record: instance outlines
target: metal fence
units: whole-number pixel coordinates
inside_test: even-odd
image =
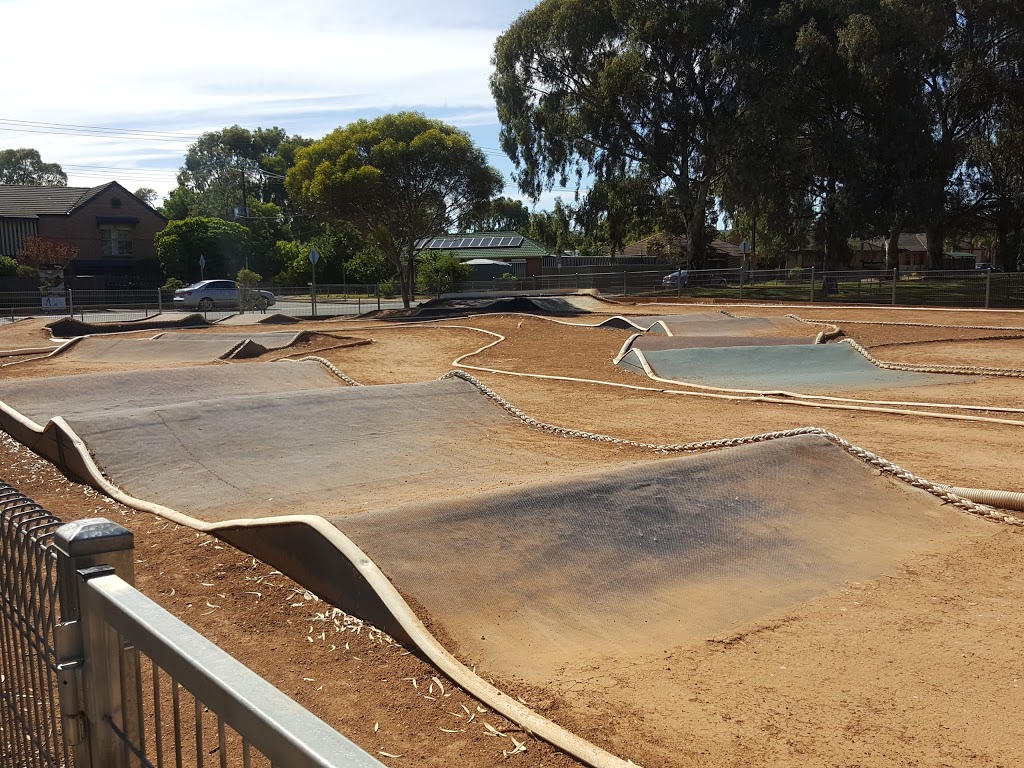
[[[909,271],[854,270],[822,272],[814,269],[729,270],[637,270],[633,268],[612,271],[571,273],[563,269],[560,273],[524,278],[459,283],[458,290],[505,292],[515,290],[595,289],[608,296],[632,297],[666,301],[677,298],[880,304],[926,306],[1013,308],[1024,307],[1024,273],[999,273],[984,271]]]
[[[0,482],[0,625],[0,678],[0,711],[2,764],[11,768],[58,768],[69,765],[69,752],[64,739],[57,696],[58,674],[54,635],[58,619],[56,558],[50,544],[60,521],[5,483]]]
[[[4,768],[153,768],[195,766],[267,766],[380,768],[381,763],[133,588],[133,534],[108,520],[92,519],[65,525],[12,488],[0,482],[0,537],[3,543],[0,577],[2,647],[0,701]]]
[[[145,319],[161,313],[200,313],[213,321],[241,312],[269,313],[300,317],[326,317],[361,314],[372,310],[401,307],[401,299],[393,295],[388,286],[347,284],[310,286],[269,286],[260,289],[274,294],[273,303],[266,306],[257,293],[240,291],[233,295],[208,301],[175,301],[175,291],[159,289],[127,289],[89,290],[69,289],[57,294],[42,294],[38,291],[0,293],[0,324],[27,317],[73,317],[90,322],[113,322]]]

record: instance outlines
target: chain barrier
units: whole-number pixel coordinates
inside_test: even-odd
[[[1024,519],[1020,519],[989,506],[977,503],[951,493],[946,487],[916,475],[873,453],[850,443],[844,439],[820,427],[806,427],[747,436],[680,444],[653,444],[557,426],[534,419],[471,375],[463,371],[456,370],[446,374],[438,380],[458,378],[469,383],[507,412],[528,426],[556,435],[664,453],[693,453],[759,443],[783,438],[807,435],[823,437],[855,457],[884,472],[916,488],[923,490],[945,502],[971,514],[1024,528]]]
[[[317,362],[325,366],[334,374],[350,386],[364,386],[353,379],[343,372],[336,366],[327,359],[317,356],[307,356],[296,360],[286,360],[289,362],[299,362],[312,361]]]

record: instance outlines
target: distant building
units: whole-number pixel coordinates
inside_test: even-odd
[[[510,265],[506,271],[518,278],[541,275],[544,257],[550,254],[542,244],[514,232],[485,232],[481,233],[447,235],[421,240],[416,245],[417,254],[424,251],[440,251],[464,262],[484,260],[495,262],[504,262]],[[482,273],[487,271],[487,275],[477,275],[478,279],[489,279],[490,270],[478,270]]]
[[[688,242],[685,236],[675,236],[659,233],[625,246],[615,258],[626,257],[655,256],[662,262],[668,264],[676,264],[686,257]],[[743,255],[739,246],[717,238],[708,244],[705,269],[738,269],[742,266]]]
[[[0,255],[15,256],[22,252],[27,237],[34,236],[68,242],[80,248],[78,256],[67,269],[68,276],[85,275],[114,279],[134,276],[144,267],[151,269],[156,257],[153,237],[167,225],[166,219],[116,181],[92,188],[45,186],[0,185]]]

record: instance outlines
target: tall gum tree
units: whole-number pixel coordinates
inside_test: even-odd
[[[58,163],[43,163],[39,151],[29,148],[12,149],[0,150],[0,184],[11,185],[52,186],[67,186],[67,176]]]
[[[491,200],[503,187],[502,175],[488,164],[484,155],[465,132],[418,113],[404,112],[367,120],[356,121],[297,152],[295,166],[288,171],[286,185],[289,194],[306,209],[327,222],[349,222],[399,270],[404,305],[410,307],[413,291],[413,262],[417,240],[444,233],[485,212]]]
[[[712,189],[728,161],[738,103],[736,62],[740,56],[736,28],[745,18],[729,0],[690,0],[672,3],[649,0],[545,0],[522,16],[497,40],[491,86],[502,126],[501,146],[517,166],[515,178],[523,192],[537,199],[544,190],[592,175],[604,188],[649,179],[652,192],[676,207],[688,240],[688,261],[698,265],[706,247],[708,212]]]

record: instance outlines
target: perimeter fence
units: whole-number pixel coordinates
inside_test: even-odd
[[[812,269],[735,270],[651,270],[649,265],[626,265],[621,270],[597,271],[592,267],[575,272],[564,270],[536,276],[460,282],[454,292],[564,291],[594,289],[607,296],[664,301],[675,299],[842,303],[979,308],[1024,308],[1024,274],[971,271],[906,271],[854,270],[822,272]],[[42,296],[37,292],[0,292],[0,324],[27,317],[75,317],[83,321],[106,322],[140,320],[159,314],[200,313],[213,322],[237,313],[278,314],[299,318],[353,316],[376,310],[399,310],[403,304],[390,284],[307,286],[267,286],[255,291],[238,291],[176,300],[175,291],[153,289],[73,290]]]
[[[69,289],[55,293],[42,294],[38,291],[22,292],[0,292],[0,323],[9,322],[26,317],[72,317],[91,322],[116,322],[146,319],[158,314],[171,313],[179,314],[200,313],[213,322],[237,313],[280,314],[299,318],[356,315],[376,309],[401,307],[401,300],[392,295],[389,286],[345,284],[316,286],[269,286],[255,290],[232,289],[216,291],[196,292],[188,296],[177,296],[174,290],[154,289],[118,289],[96,290]]]
[[[543,291],[596,289],[603,295],[667,301],[677,298],[798,302],[813,302],[981,308],[1024,308],[1024,273],[1000,273],[985,271],[910,271],[853,270],[824,272],[809,268],[805,269],[742,270],[635,270],[562,272],[518,279],[503,279],[459,283],[458,291],[503,292],[517,290]]]
[[[154,768],[214,765],[314,768],[381,768],[378,761],[132,587],[134,559],[133,536],[127,529],[101,518],[65,524],[8,485],[0,481],[0,638],[0,713],[2,761],[4,768]]]

